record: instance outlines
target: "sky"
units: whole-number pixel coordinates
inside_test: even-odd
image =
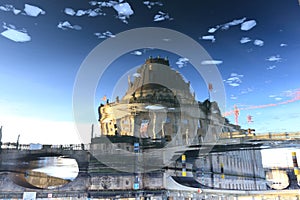
[[[178,0],[150,1],[133,0],[121,1],[86,1],[72,0],[60,1],[56,0],[22,1],[14,1],[2,0],[0,4],[0,126],[3,126],[2,142],[15,142],[20,134],[20,143],[40,143],[63,144],[80,142],[74,122],[73,109],[73,96],[74,84],[80,68],[90,52],[104,41],[117,38],[119,33],[141,27],[158,27],[171,29],[184,34],[193,39],[207,51],[211,59],[201,63],[205,66],[216,65],[222,77],[226,95],[226,106],[223,113],[232,123],[236,123],[233,111],[235,105],[239,110],[238,123],[243,128],[254,128],[257,134],[269,132],[289,132],[300,131],[300,100],[299,64],[300,46],[300,6],[297,0],[250,1],[238,0],[182,1]],[[203,101],[208,98],[208,91],[202,78],[195,74],[195,69],[189,62],[189,57],[183,57],[174,53],[147,47],[127,52],[112,62],[100,79],[95,96],[95,118],[97,114],[97,108],[103,96],[112,98],[123,93],[115,94],[116,88],[125,87],[118,81],[130,72],[133,76],[135,66],[139,66],[150,56],[168,57],[172,68],[178,71],[190,82],[198,101]],[[106,57],[104,53],[99,59]]]

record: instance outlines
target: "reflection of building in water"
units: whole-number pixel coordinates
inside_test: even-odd
[[[134,80],[128,79],[128,89],[125,95],[121,99],[117,98],[115,102],[108,103],[100,105],[98,110],[102,136],[110,136],[111,141],[119,147],[132,152],[134,148],[133,143],[129,138],[139,142],[141,146],[148,143],[143,141],[150,141],[153,143],[164,143],[172,140],[172,145],[185,146],[197,144],[212,143],[216,142],[220,135],[230,139],[245,135],[246,130],[243,130],[237,125],[230,124],[228,120],[223,117],[216,102],[211,102],[207,100],[203,102],[196,102],[195,95],[190,91],[190,82],[185,82],[182,76],[176,71],[171,69],[167,59],[157,58],[149,58],[137,71],[134,75]],[[262,190],[266,189],[265,178],[260,152],[259,150],[243,150],[239,151],[232,151],[218,154],[214,153],[207,154],[189,160],[189,156],[186,164],[187,170],[186,180],[179,180],[183,182],[192,180],[197,181],[197,183],[209,188],[256,190]],[[178,177],[182,176],[181,169],[180,158],[175,158],[173,163],[168,165],[165,172],[159,171],[155,173],[166,173],[174,177]],[[92,143],[96,149],[101,149],[101,151],[107,151],[107,144],[102,144],[100,138],[93,138]],[[166,182],[162,179],[166,176],[161,175],[160,183]],[[163,147],[158,145],[153,145],[152,148]],[[140,147],[146,152],[149,149]],[[166,188],[166,185],[161,185],[160,188]]]
[[[117,135],[122,136],[132,136],[142,138],[160,139],[164,138],[168,141],[176,138],[176,143],[183,145],[201,141],[205,135],[209,125],[212,131],[212,140],[215,140],[217,137],[216,133],[225,119],[221,115],[217,103],[206,100],[203,104],[195,100],[195,94],[190,92],[190,82],[185,82],[180,74],[176,71],[171,69],[167,59],[157,58],[150,58],[138,69],[132,82],[128,77],[128,90],[123,98],[99,107],[99,118],[101,129],[101,134],[106,135],[113,136]],[[228,129],[239,128],[232,125],[228,125]],[[178,132],[180,136],[176,136]]]

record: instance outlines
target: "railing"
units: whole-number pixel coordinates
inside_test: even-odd
[[[222,140],[234,139],[241,138],[245,140],[300,140],[300,132],[292,132],[274,133],[268,132],[270,133],[256,134],[245,134],[237,132],[228,133],[230,132],[226,133],[221,134],[219,139]],[[43,150],[48,149],[67,150],[76,150],[74,151],[90,150],[90,144],[73,144],[53,145],[31,144],[26,144],[8,143],[4,143],[1,145],[1,149],[5,149],[10,150],[14,149],[21,150]]]
[[[1,145],[1,149],[6,149],[10,150],[14,149],[19,150],[43,150],[48,149],[67,150],[73,150],[77,151],[88,150],[90,149],[90,144],[71,144],[55,145],[51,145],[33,144],[26,144],[8,143],[4,143]]]
[[[229,139],[242,138],[254,140],[300,140],[300,132],[290,132],[274,133],[270,132],[266,133],[252,134],[245,134],[237,132],[234,132],[230,133],[223,133],[220,135],[220,139]]]

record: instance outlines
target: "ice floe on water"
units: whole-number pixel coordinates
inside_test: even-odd
[[[125,2],[126,3],[120,3],[113,6],[113,8],[117,11],[118,15],[118,17],[122,22],[127,23],[129,22],[127,20],[132,14],[133,16],[134,12],[131,7],[129,3]]]
[[[155,5],[159,6],[163,6],[163,3],[158,1],[156,2],[148,1],[144,1],[143,4],[146,5],[150,10],[153,6],[157,6]]]
[[[65,22],[58,22],[60,23],[56,26],[59,28],[63,30],[72,29],[77,30],[81,30],[82,28],[81,26],[77,25],[71,25],[71,23],[67,21],[63,21]]]
[[[100,39],[112,38],[116,36],[111,32],[109,31],[105,31],[107,32],[100,33],[98,32],[93,34]]]
[[[205,60],[200,63],[203,65],[216,65],[221,64],[224,62],[220,60]]]
[[[234,19],[234,20],[227,23],[215,26],[216,27],[209,28],[208,33],[214,33],[219,29],[224,30],[228,30],[231,26],[235,26],[240,24],[244,22],[246,20],[245,16],[244,18],[238,19]]]
[[[143,52],[136,50],[138,51],[131,52],[132,55],[140,56],[144,53]]]
[[[214,35],[205,35],[207,36],[202,36],[201,39],[204,40],[211,40],[212,42],[216,42],[214,41],[216,40]]]
[[[242,39],[241,37],[240,43],[243,44],[247,43],[251,41],[253,41],[248,37],[243,37]]]
[[[25,29],[21,30],[16,30],[15,26],[11,25],[6,25],[4,22],[3,26],[6,30],[2,32],[1,33],[2,36],[6,37],[6,38],[16,42],[27,42],[31,40],[31,36],[29,36]]]
[[[187,58],[179,58],[176,63],[176,65],[180,68],[181,68],[185,66],[186,66],[189,61],[189,59]]]
[[[100,8],[84,10],[79,10],[75,11],[74,9],[70,8],[65,8],[64,13],[71,16],[75,16],[79,17],[87,15],[87,16],[91,17],[95,17],[101,15],[106,15],[105,13],[101,12],[101,9]]]
[[[273,62],[279,62],[282,58],[281,59],[280,55],[275,55],[277,56],[271,56],[265,60],[267,60]]]
[[[158,14],[155,15],[153,21],[156,22],[167,20],[173,20],[173,18],[170,18],[169,14],[161,11],[159,11]]]
[[[245,17],[241,19],[236,19],[230,22],[226,23],[222,25],[221,24],[221,28],[224,30],[226,30],[231,26],[235,26],[243,23],[246,19]]]
[[[257,39],[255,40],[254,41],[254,45],[259,46],[263,46],[264,45],[264,41]]]
[[[257,25],[255,24],[257,24],[255,20],[248,20],[250,21],[243,22],[241,25],[241,30],[246,31],[250,30],[251,29],[255,26]]]
[[[13,5],[9,5],[7,4],[3,6],[0,6],[0,10],[8,12],[12,12],[16,15],[17,15],[22,12],[21,11],[20,9],[16,9]]]
[[[24,15],[35,17],[36,17],[41,14],[43,15],[47,13],[46,12],[40,8],[36,6],[28,4],[25,4],[24,7],[23,12],[19,9],[16,8],[12,5],[7,4],[3,6],[0,6],[0,10],[8,12],[12,12],[16,15],[20,14],[21,12]]]
[[[41,14],[44,15],[46,12],[40,8],[39,7],[27,4],[25,4],[25,6],[24,10],[27,15],[31,16],[36,17]]]
[[[239,86],[242,82],[241,78],[245,77],[243,76],[245,75],[241,75],[236,73],[231,73],[230,77],[229,78],[225,80],[225,84],[226,83],[231,86],[234,87],[235,87]]]

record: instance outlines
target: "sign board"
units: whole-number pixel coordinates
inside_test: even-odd
[[[134,190],[138,190],[139,188],[139,183],[134,183]]]
[[[23,200],[36,200],[36,192],[24,192],[23,195]]]

